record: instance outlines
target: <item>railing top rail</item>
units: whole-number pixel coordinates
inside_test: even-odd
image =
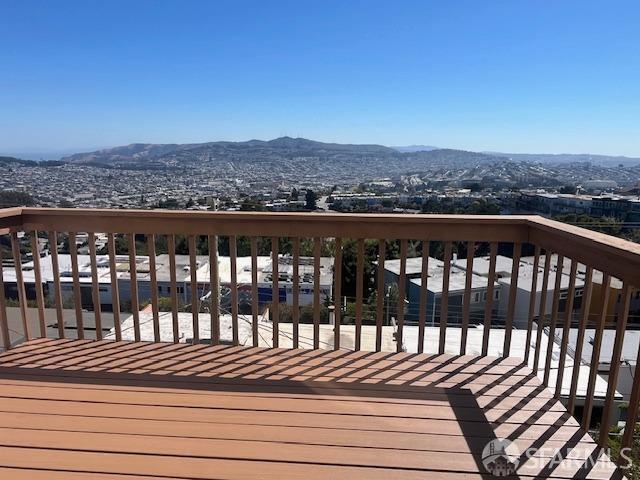
[[[530,227],[529,242],[563,255],[628,282],[635,287],[640,287],[640,244],[606,234],[571,225],[537,216],[527,218]]]
[[[19,207],[10,208],[0,209],[0,234],[4,234],[8,232],[11,228],[18,226],[22,224],[22,213],[23,209]]]
[[[354,238],[401,238],[443,240],[510,241],[527,241],[527,216],[509,216],[398,214],[289,213],[279,212],[211,212],[159,210],[73,209],[25,208],[21,211],[25,229],[72,231],[89,231],[110,233],[205,234],[229,235],[334,237],[339,236]]]

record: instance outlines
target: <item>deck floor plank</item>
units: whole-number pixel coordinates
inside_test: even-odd
[[[482,449],[493,438],[509,438],[522,451],[530,447],[541,448],[537,458],[520,462],[518,478],[614,478],[614,467],[603,458],[588,468],[579,468],[596,449],[588,435],[581,434],[577,423],[518,359],[405,353],[273,349],[164,343],[61,340],[37,339],[0,354],[0,477],[4,479],[119,478],[146,480],[151,478],[200,479],[358,479],[491,478],[482,465]],[[552,451],[565,450],[567,458],[551,467]]]

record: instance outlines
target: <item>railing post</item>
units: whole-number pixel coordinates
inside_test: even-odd
[[[171,300],[171,305],[173,337],[173,343],[179,343],[179,327],[178,304],[177,287],[176,260],[175,256],[176,250],[175,235],[171,234],[168,237],[168,248],[170,271],[170,276],[171,290],[170,294]]]
[[[424,353],[425,330],[426,326],[428,289],[427,288],[428,284],[428,267],[430,246],[430,242],[427,240],[422,240],[421,279],[419,310],[418,344],[417,349],[418,353]]]
[[[257,285],[258,273],[257,250],[257,238],[252,236],[250,240],[251,256],[251,280],[252,292],[251,296],[252,304],[252,341],[254,347],[257,347],[259,343],[258,320],[258,310],[259,306],[258,297],[258,289]],[[294,325],[294,348],[297,348],[297,341],[295,327]],[[213,280],[211,283],[213,290]],[[217,294],[215,298],[217,299]]]
[[[62,296],[60,282],[59,259],[58,255],[57,232],[53,231],[48,233],[49,244],[52,261],[52,272],[54,283],[54,298],[55,302],[58,332],[59,338],[65,338]]]
[[[231,286],[230,284],[231,292],[231,305],[232,327],[232,341],[233,345],[239,345],[238,304],[237,266],[237,238],[235,235],[229,237],[230,262]]]
[[[567,410],[572,415],[574,414],[577,389],[580,373],[580,368],[582,364],[582,353],[585,334],[589,321],[590,306],[593,289],[593,284],[592,280],[593,274],[593,267],[587,267],[584,280],[584,286],[581,307],[581,314],[574,357],[574,363],[572,373],[571,384],[568,401]]]
[[[357,257],[356,280],[356,310],[355,314],[356,318],[355,333],[355,343],[354,347],[357,352],[361,349],[362,316],[363,312],[363,295],[364,273],[364,239],[358,239],[357,244]]]
[[[440,315],[439,338],[439,345],[438,354],[445,354],[446,338],[446,331],[448,320],[449,285],[450,281],[452,246],[451,242],[445,242],[443,262],[444,260],[441,299]]]
[[[40,336],[44,338],[47,336],[45,318],[45,302],[42,282],[40,258],[40,254],[38,242],[38,235],[36,230],[31,233],[31,245],[34,268],[35,291],[38,310],[39,327],[40,331]],[[4,295],[4,290],[2,290],[2,295]]]
[[[136,342],[141,340],[140,326],[139,303],[137,277],[137,260],[136,255],[135,234],[131,232],[128,236],[129,265],[130,283],[131,305],[134,328],[134,336]]]
[[[535,307],[537,299],[537,286],[540,251],[540,247],[535,245],[534,260],[532,271],[532,279],[531,286],[529,307],[527,325],[527,329],[525,345],[524,364],[528,365],[530,355],[533,326],[533,322],[535,314]]]
[[[115,335],[116,341],[122,341],[120,318],[120,300],[118,279],[117,272],[116,251],[115,238],[113,233],[108,234],[107,242],[109,261],[111,288],[111,300],[114,319]]]
[[[551,363],[554,345],[555,345],[555,333],[558,316],[560,291],[562,284],[562,277],[564,262],[564,257],[558,254],[555,275],[554,289],[552,305],[552,310],[550,320],[549,331],[543,378],[543,382],[545,386],[549,386],[549,382]]]
[[[537,376],[541,351],[541,345],[545,322],[547,301],[549,277],[551,257],[551,253],[549,250],[545,250],[545,260],[544,267],[542,288],[539,307],[536,334],[535,357],[534,355],[533,371]]]
[[[154,340],[156,342],[161,342],[159,318],[159,306],[157,277],[156,266],[156,238],[155,234],[149,234],[147,239],[149,262],[150,282],[151,298],[152,314],[153,318]]]
[[[495,275],[496,267],[497,248],[498,246],[496,242],[492,242],[490,248],[490,260],[487,284],[487,297],[485,305],[484,320],[484,327],[482,349],[482,355],[484,356],[488,355],[488,349],[491,329],[493,308]]]
[[[279,237],[271,237],[272,257],[272,302],[271,306],[272,322],[272,348],[279,348]]]
[[[334,304],[335,308],[334,313],[334,349],[340,349],[340,336],[342,305],[341,306],[342,290],[342,239],[338,237],[335,241],[334,270]]]
[[[210,290],[211,294],[210,301],[210,325],[212,344],[216,345],[220,343],[219,297],[220,289],[218,259],[218,237],[214,235],[209,235],[208,239],[210,278]],[[170,259],[173,258],[173,263],[175,266],[175,244],[172,250],[170,247]],[[255,325],[254,336],[254,345],[257,346],[257,325]],[[257,296],[257,292],[254,287],[254,296]],[[254,324],[257,317],[257,314],[254,318]],[[175,275],[174,267],[171,268]],[[176,280],[172,276],[172,281]],[[174,311],[176,309],[174,301]]]
[[[607,274],[603,274],[602,287],[602,294],[601,299],[602,309],[596,328],[589,372],[589,381],[585,400],[584,411],[582,421],[582,427],[584,431],[588,431],[590,424],[592,414],[593,402],[597,377],[603,335],[607,314],[607,307],[609,302],[610,288],[610,276]]]
[[[313,341],[314,349],[319,349],[320,335],[320,311],[321,307],[320,302],[320,270],[321,240],[319,237],[314,237],[314,243],[313,254],[314,258],[313,260],[314,264],[313,275],[314,284],[313,291]]]
[[[465,355],[467,346],[468,330],[470,318],[471,296],[472,290],[473,270],[473,266],[475,254],[475,242],[469,241],[466,246],[467,254],[465,276],[465,288],[463,298],[462,325],[461,336],[460,355]]]
[[[574,302],[577,268],[577,262],[573,259],[571,262],[569,288],[567,298],[565,305],[565,318],[563,326],[563,332],[558,369],[554,398],[560,398],[564,374],[568,344],[570,333],[572,314]],[[574,361],[579,362],[579,358],[575,358]]]
[[[603,447],[606,446],[609,433],[609,425],[614,403],[620,368],[620,362],[629,313],[631,298],[631,289],[626,282],[623,287],[622,296],[622,310],[617,318],[616,333],[610,365],[610,369],[607,381],[608,385],[605,402],[602,413],[598,443]],[[634,382],[640,382],[640,378],[635,377]],[[635,361],[640,362],[640,357]]]
[[[88,239],[89,243],[90,258],[92,277],[92,294],[93,300],[96,335],[96,340],[101,340],[103,337],[102,332],[101,309],[101,303],[99,287],[99,278],[98,274],[96,252],[95,237],[94,233],[89,233]]]
[[[2,335],[3,347],[5,350],[9,350],[11,347],[11,342],[10,333],[8,325],[8,320],[6,306],[5,291],[3,270],[1,266],[3,260],[2,251],[0,248],[0,334]]]
[[[29,329],[27,314],[27,301],[22,269],[20,246],[16,232],[11,232],[11,242],[14,261],[14,268],[16,275],[16,283],[18,294],[19,305],[24,337],[26,341],[32,340]]]
[[[78,339],[84,339],[83,309],[79,276],[78,253],[77,251],[76,232],[69,232],[68,237],[72,271],[73,283],[73,295],[76,320],[77,333]]]
[[[513,248],[512,267],[509,285],[509,296],[507,312],[507,316],[505,324],[505,334],[503,350],[503,356],[507,358],[510,354],[513,324],[518,286],[520,261],[522,247],[520,243],[514,243]]]
[[[188,241],[190,280],[190,287],[191,307],[192,319],[193,341],[194,343],[198,344],[200,339],[199,322],[199,295],[197,275],[196,240],[195,236],[191,235],[188,237]]]

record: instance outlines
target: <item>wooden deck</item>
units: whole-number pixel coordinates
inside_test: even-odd
[[[39,339],[0,354],[0,479],[45,479],[254,479],[355,480],[492,478],[481,464],[483,446],[496,437],[513,440],[521,452],[530,447],[543,448],[537,459],[521,460],[517,478],[620,478],[604,457],[588,467],[584,460],[597,449],[593,441],[580,433],[577,423],[519,360],[402,353],[272,349],[199,345]],[[564,460],[554,463],[550,456],[557,450]]]

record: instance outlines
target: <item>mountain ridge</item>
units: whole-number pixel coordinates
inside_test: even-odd
[[[394,160],[413,158],[438,161],[462,161],[466,160],[483,161],[520,161],[542,163],[572,163],[587,162],[631,165],[640,163],[640,158],[621,156],[586,154],[519,154],[496,152],[476,152],[419,145],[400,147],[391,147],[378,144],[351,144],[329,143],[298,137],[284,136],[269,140],[252,139],[244,141],[220,141],[182,144],[174,143],[159,144],[155,143],[135,143],[87,152],[81,152],[62,157],[61,161],[72,163],[111,166],[135,164],[142,168],[145,164],[166,163],[179,164],[183,160],[220,161],[248,161],[273,160],[278,158],[311,157],[341,159],[346,160],[370,157],[387,158]]]

